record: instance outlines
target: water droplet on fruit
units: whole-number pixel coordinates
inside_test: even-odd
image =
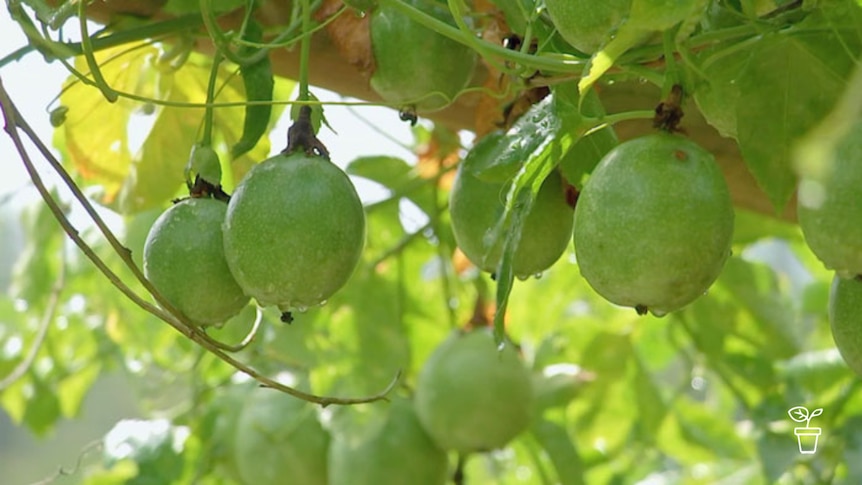
[[[300,313],[304,313],[307,312],[308,308],[308,307],[304,305],[300,305],[296,307],[296,311]]]
[[[526,281],[529,277],[529,275],[517,275],[517,279],[521,281]]]
[[[324,300],[321,300],[318,305],[321,307],[325,306],[328,302],[325,298]]]
[[[543,277],[543,273],[542,272],[538,272],[533,275],[533,277],[538,280],[542,278]]]
[[[661,318],[667,315],[668,312],[667,311],[659,310],[650,310],[653,316],[658,317],[656,318]]]

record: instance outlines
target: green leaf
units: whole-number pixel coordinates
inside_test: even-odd
[[[64,233],[47,205],[39,201],[28,207],[22,214],[22,221],[25,233],[26,245],[12,269],[12,279],[9,291],[10,297],[23,299],[32,307],[41,308],[42,303],[46,301],[57,281],[59,272],[60,260],[58,253],[61,249]],[[52,192],[55,201],[62,206],[62,202],[58,201],[56,192]]]
[[[531,433],[550,458],[557,473],[557,477],[561,485],[580,485],[586,483],[583,475],[585,467],[573,443],[566,430],[558,424],[545,420],[540,420],[533,423],[530,429]]]
[[[271,63],[268,53],[257,62],[239,67],[247,101],[252,102],[269,102],[273,101],[274,82]],[[252,149],[258,142],[261,137],[267,133],[272,112],[272,104],[252,104],[246,105],[242,134],[240,138],[231,149],[231,159],[236,158]],[[259,43],[263,40],[262,26],[256,21],[251,19],[247,22],[243,40]],[[250,56],[262,51],[262,49],[245,46],[239,50],[238,55],[245,57]]]
[[[858,483],[862,482],[862,416],[856,415],[850,417],[844,424],[841,429],[840,433],[844,439],[844,446],[842,460],[847,465],[847,475],[845,478],[845,483]]]
[[[86,394],[90,389],[100,374],[101,366],[94,363],[76,371],[62,379],[57,386],[57,393],[59,397],[61,411],[63,416],[70,418],[77,417]]]
[[[636,407],[638,415],[638,420],[636,424],[640,439],[649,443],[654,442],[668,409],[655,380],[653,376],[645,366],[640,357],[636,355],[634,359],[635,365],[635,373],[633,379],[634,390],[636,397]]]
[[[592,171],[604,156],[619,143],[616,133],[610,125],[577,140],[571,148],[564,156],[560,162],[560,168],[561,172],[568,182],[578,187],[583,187],[583,177]],[[594,91],[590,91],[584,98],[581,108],[582,115],[593,117],[600,117],[605,115],[605,111],[598,96]]]
[[[696,403],[687,398],[680,398],[675,401],[674,408],[683,436],[691,443],[702,447],[722,457],[738,459],[745,459],[749,457],[749,446],[740,438],[735,429],[733,421],[722,419],[716,419],[716,410],[709,409],[707,403]]]
[[[716,283],[729,291],[740,305],[753,315],[757,330],[762,333],[760,350],[769,358],[782,357],[786,358],[795,354],[799,348],[799,341],[802,337],[798,334],[793,322],[798,319],[789,300],[782,292],[775,274],[770,268],[762,264],[750,263],[736,257],[730,257],[727,262],[723,271]],[[747,329],[738,329],[743,335]]]
[[[780,434],[766,430],[757,440],[757,450],[763,473],[768,483],[776,483],[781,476],[789,469],[799,456],[799,451],[794,436],[785,434]]]
[[[741,92],[738,82],[740,75],[744,73],[749,64],[752,54],[750,50],[745,50],[739,53],[727,54],[718,48],[704,50],[698,57],[704,61],[700,67],[705,77],[697,87],[694,93],[694,98],[701,112],[708,123],[718,130],[723,137],[737,138],[737,108]],[[727,44],[720,46],[727,49]]]
[[[26,405],[26,409],[23,416],[23,421],[32,432],[39,436],[45,436],[48,432],[52,430],[56,422],[60,417],[60,402],[54,390],[31,373],[30,372],[31,380],[27,383],[32,385],[32,396],[27,399]]]
[[[433,181],[420,176],[415,168],[407,164],[403,159],[389,156],[370,156],[368,157],[359,157],[348,164],[345,170],[348,174],[365,178],[378,183],[389,189],[395,195],[400,195],[405,197],[430,216],[435,213],[437,207],[434,192]],[[393,198],[393,202],[398,200]]]
[[[836,348],[805,352],[785,360],[776,362],[775,366],[778,374],[785,379],[796,381],[803,386],[810,392],[816,395],[821,395],[824,391],[840,382],[850,379],[854,375],[847,366]]]
[[[506,169],[523,164],[514,179],[506,200],[504,214],[494,232],[494,239],[503,238],[503,253],[496,274],[497,279],[496,302],[497,309],[494,319],[494,333],[498,343],[503,341],[503,321],[509,296],[514,282],[513,258],[519,242],[525,219],[545,178],[556,166],[565,154],[583,134],[585,130],[572,93],[561,87],[526,112],[499,142],[500,146],[499,156],[492,167]]]
[[[851,51],[836,48],[836,32],[844,28],[846,20],[835,26],[838,20],[820,15],[811,15],[788,33],[766,34],[753,48],[750,61],[738,81],[740,95],[737,104],[738,139],[741,151],[749,169],[771,200],[777,212],[781,212],[795,189],[797,181],[791,163],[793,145],[830,111],[838,96],[844,89],[848,73],[856,61],[859,40],[851,38],[858,33],[858,27],[842,40]]]

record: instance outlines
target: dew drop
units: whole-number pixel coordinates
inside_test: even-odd
[[[318,304],[321,308],[322,307],[328,304],[328,300],[324,299],[325,300],[321,300]]]
[[[668,312],[667,311],[659,310],[650,310],[650,313],[654,316],[658,318],[661,318],[667,315]]]
[[[542,278],[543,277],[543,273],[542,272],[538,272],[533,275],[533,277],[538,280]]]
[[[296,307],[296,311],[300,313],[304,313],[307,312],[308,308],[307,306],[303,305],[299,305]]]
[[[530,277],[527,275],[516,275],[517,279],[521,281],[525,281]]]

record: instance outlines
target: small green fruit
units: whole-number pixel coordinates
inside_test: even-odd
[[[833,280],[830,295],[828,313],[834,341],[842,357],[850,368],[857,374],[862,376],[862,281],[856,278],[850,279],[841,278],[836,275]]]
[[[452,228],[457,244],[471,262],[484,271],[495,272],[501,258],[504,235],[496,238],[494,232],[503,216],[505,198],[511,184],[483,181],[470,172],[470,167],[463,162],[456,175],[450,197],[450,209]],[[513,263],[515,274],[520,277],[527,277],[546,270],[558,260],[569,244],[573,221],[572,209],[566,201],[562,179],[558,172],[554,171],[546,178],[526,219]]]
[[[224,250],[230,269],[242,289],[262,305],[277,305],[284,311],[294,308],[300,309],[320,304],[345,284],[359,261],[364,244],[365,220],[362,204],[350,180],[342,170],[326,159],[301,153],[277,155],[253,167],[239,184],[231,198],[224,224]]]
[[[574,239],[576,256],[582,275],[599,294],[615,304],[634,307],[641,311],[649,310],[659,316],[683,307],[703,294],[719,275],[731,251],[734,213],[726,183],[711,154],[693,142],[676,135],[659,133],[624,142],[605,156],[586,183],[575,208]]]
[[[220,324],[236,314],[250,301],[232,276],[225,259],[221,226],[227,209],[225,202],[208,198],[190,198],[173,205],[158,218],[149,231],[144,247],[144,271],[146,276],[166,299],[190,320],[200,325]]]
[[[530,373],[510,343],[499,352],[490,329],[482,328],[465,334],[455,333],[442,343],[431,355],[418,376],[415,398],[416,411],[421,423],[432,438],[443,449],[464,452],[485,451],[503,447],[529,425],[533,395]]]
[[[327,454],[330,438],[319,422],[315,408],[308,403],[274,390],[257,388],[247,396],[239,418],[236,436],[235,459],[237,470],[244,485],[327,485]]]
[[[560,34],[567,42],[580,51],[589,54],[596,52],[612,35],[614,31],[628,15],[633,0],[606,0],[602,1],[588,0],[545,0],[545,4],[552,21]]]
[[[416,102],[418,109],[432,110],[444,107],[467,85],[472,78],[476,62],[476,56],[473,50],[441,35],[410,19],[394,7],[385,4],[379,6],[372,14],[370,23],[371,43],[377,68],[371,78],[371,87],[387,102],[401,104]],[[449,10],[437,2],[425,0],[404,0],[405,3],[454,26]]]
[[[448,466],[446,453],[435,445],[420,424],[410,401],[396,397],[390,405],[386,417],[363,427],[355,433],[334,436],[329,455],[330,485],[444,485],[448,479]]]
[[[830,166],[824,167],[826,172],[820,180],[807,180],[808,190],[799,192],[798,215],[799,223],[808,245],[818,258],[829,268],[835,270],[842,278],[862,274],[862,225],[854,221],[862,221],[862,122],[857,122],[835,147]]]

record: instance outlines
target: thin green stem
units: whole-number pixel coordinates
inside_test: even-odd
[[[483,50],[489,54],[515,63],[519,63],[537,70],[542,69],[555,72],[581,72],[587,60],[568,56],[558,60],[545,57],[521,53],[484,40],[480,40]],[[472,47],[475,35],[464,32],[457,28],[399,0],[379,0],[381,5],[390,6],[416,22],[456,42]]]
[[[218,51],[214,57],[208,82],[206,98],[207,107],[205,108],[203,134],[201,140],[201,144],[208,147],[212,145],[212,138],[214,114],[214,110],[213,106],[215,94],[216,83],[218,76],[219,67],[223,59]]]
[[[79,24],[82,38],[82,50],[96,85],[101,91],[104,97],[111,103],[116,102],[118,98],[117,94],[106,81],[103,76],[96,60],[88,30],[86,12],[86,1],[80,1],[78,5]]]
[[[301,0],[302,29],[303,35],[300,45],[299,87],[299,92],[298,101],[307,101],[311,99],[308,84],[311,43],[312,18],[309,0]]]

